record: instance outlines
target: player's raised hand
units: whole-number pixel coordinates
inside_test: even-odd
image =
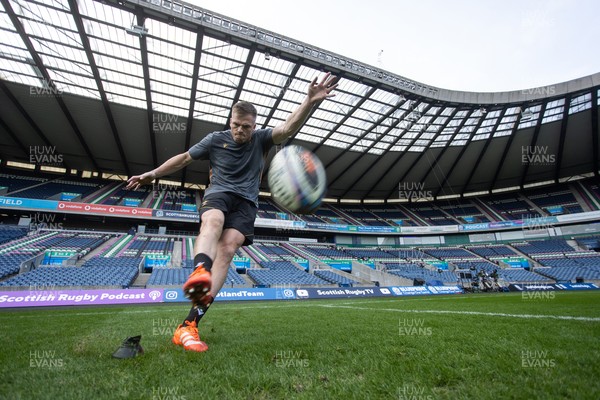
[[[311,102],[318,102],[323,100],[327,98],[335,96],[335,93],[331,93],[338,85],[338,77],[335,76],[328,72],[321,80],[319,83],[316,76],[309,85],[308,90],[308,96]]]
[[[124,188],[127,190],[136,190],[142,186],[149,184],[153,181],[154,178],[152,177],[150,173],[143,173],[145,174],[130,177],[127,182],[127,186]]]

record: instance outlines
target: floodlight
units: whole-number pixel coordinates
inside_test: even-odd
[[[148,29],[146,27],[137,25],[132,25],[131,28],[127,28],[126,31],[128,34],[138,36],[144,36],[148,33]]]

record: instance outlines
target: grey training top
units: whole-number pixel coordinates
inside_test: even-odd
[[[210,160],[210,183],[204,194],[222,192],[232,192],[253,202],[258,208],[258,201],[259,187],[266,156],[270,149],[274,146],[271,128],[254,130],[250,142],[243,144],[237,144],[233,139],[231,130],[210,133],[203,139],[188,150],[193,160]]]

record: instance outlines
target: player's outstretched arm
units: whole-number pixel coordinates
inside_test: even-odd
[[[335,96],[332,92],[337,86],[337,77],[327,73],[318,83],[316,76],[308,87],[307,96],[297,109],[290,114],[283,124],[279,125],[273,129],[273,140],[275,144],[279,144],[286,140],[300,129],[304,123],[314,105],[322,101],[327,98]]]
[[[190,164],[193,160],[188,152],[185,152],[172,157],[155,169],[147,172],[143,174],[130,177],[127,184],[126,189],[130,189],[135,190],[144,185],[150,184],[154,179],[168,175],[181,169]]]

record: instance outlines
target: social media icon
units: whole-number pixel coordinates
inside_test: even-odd
[[[178,295],[179,294],[175,291],[166,291],[165,294],[165,299],[172,300],[173,300],[177,299]]]

